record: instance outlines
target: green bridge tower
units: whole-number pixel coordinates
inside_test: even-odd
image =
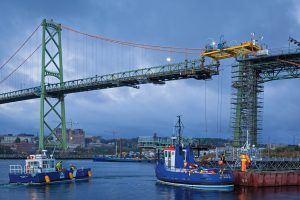
[[[63,93],[55,95],[47,95],[46,88],[47,84],[56,83],[63,84],[63,74],[62,55],[61,32],[61,25],[56,23],[52,20],[48,20],[44,19],[42,23],[42,49],[41,80],[40,103],[40,120],[39,143],[39,149],[41,150],[45,148],[45,146],[51,146],[50,138],[55,140],[59,142],[62,149],[65,150],[67,149],[66,138],[66,131],[65,108],[64,95]],[[45,129],[51,133],[45,136]],[[54,124],[53,120],[57,120]]]

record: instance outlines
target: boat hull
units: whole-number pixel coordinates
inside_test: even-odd
[[[158,180],[159,183],[168,185],[175,186],[186,187],[195,189],[210,190],[226,191],[230,191],[234,190],[234,186],[233,184],[229,185],[202,185],[204,184],[199,185],[187,184],[170,182]]]
[[[89,173],[91,173],[91,169],[89,168],[86,168],[82,169],[78,169],[73,172],[69,170],[65,170],[60,172],[59,171],[43,173],[32,174],[22,173],[9,173],[9,177],[10,183],[25,184],[41,184],[46,183],[46,178],[44,177],[48,176],[49,180],[48,184],[49,183],[63,181],[71,181],[76,180],[89,178]],[[70,173],[72,173],[72,175],[70,178]]]
[[[234,189],[234,177],[232,173],[228,171],[226,171],[222,174],[217,173],[217,171],[214,173],[202,173],[197,170],[182,169],[170,170],[165,168],[164,163],[158,162],[156,166],[156,176],[159,182],[166,184],[178,186],[182,186],[208,190],[225,190],[230,191]]]

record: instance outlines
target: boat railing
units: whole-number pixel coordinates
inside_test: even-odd
[[[10,173],[15,174],[22,174],[23,172],[22,166],[20,165],[9,165],[10,169]]]

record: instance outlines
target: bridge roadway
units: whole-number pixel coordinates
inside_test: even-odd
[[[121,87],[126,86],[138,88],[140,84],[145,84],[149,83],[158,84],[165,84],[165,81],[193,78],[199,80],[210,79],[214,75],[218,75],[218,71],[219,63],[216,64],[202,65],[202,59],[197,59],[195,60],[186,60],[183,62],[172,64],[155,67],[139,69],[128,71],[104,75],[75,80],[68,81],[46,85],[46,90],[47,96],[56,98],[62,95],[93,90]],[[39,98],[40,96],[41,86],[25,89],[0,94],[0,104],[3,104],[20,101]]]

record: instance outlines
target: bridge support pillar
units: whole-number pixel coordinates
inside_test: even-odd
[[[62,56],[61,33],[61,25],[56,23],[51,20],[44,19],[42,23],[42,53],[41,80],[40,103],[40,120],[39,143],[39,149],[41,150],[47,147],[59,145],[63,150],[67,150],[66,131],[65,108],[64,97],[64,93],[53,96],[47,95],[46,88],[48,84],[56,83],[60,83],[63,88],[63,73]]]
[[[233,106],[232,119],[234,142],[234,147],[240,147],[246,143],[247,137],[249,140],[249,144],[253,145],[257,145],[258,139],[257,137],[261,130],[260,123],[261,122],[262,102],[263,99],[260,95],[263,94],[263,81],[260,76],[260,72],[252,68],[250,63],[241,63],[236,66],[233,66],[233,76],[232,85],[234,89],[232,101]]]

